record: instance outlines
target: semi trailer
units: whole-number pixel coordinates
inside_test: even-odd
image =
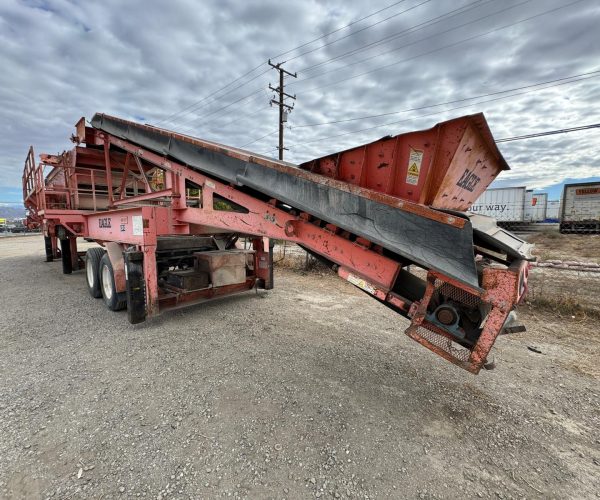
[[[507,187],[505,188],[493,188],[485,190],[482,194],[472,205],[469,210],[470,212],[493,217],[497,222],[499,226],[509,229],[520,229],[530,224],[545,222],[547,215],[548,193],[536,193],[531,189],[524,187]]]
[[[128,321],[137,324],[168,310],[252,289],[273,289],[273,241],[284,240],[296,243],[331,267],[338,275],[411,322],[404,333],[443,358],[475,374],[490,361],[488,356],[498,334],[522,331],[513,311],[526,294],[531,245],[496,225],[493,219],[468,212],[470,207],[501,171],[508,169],[482,114],[465,116],[437,124],[430,129],[395,135],[296,165],[237,148],[98,113],[88,126],[83,118],[76,123],[72,149],[59,154],[41,154],[38,159],[30,147],[23,172],[23,196],[30,227],[42,227],[48,260],[61,259],[63,274],[83,269],[90,296],[102,299],[109,310],[127,309]],[[79,253],[77,238],[97,242],[99,246]]]
[[[583,183],[577,183],[565,184],[563,189],[562,200],[560,215],[560,233],[600,234],[600,182],[585,182]]]

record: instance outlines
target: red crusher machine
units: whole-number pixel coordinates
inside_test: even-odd
[[[62,258],[63,273],[85,268],[88,291],[113,310],[127,308],[129,322],[136,324],[167,310],[256,288],[273,289],[273,240],[286,240],[297,244],[329,265],[338,275],[411,321],[406,334],[432,351],[472,373],[480,372],[499,333],[522,331],[513,310],[526,294],[531,246],[484,217],[465,212],[502,170],[508,169],[482,114],[466,116],[441,123],[430,129],[390,137],[296,165],[178,133],[97,113],[88,128],[83,118],[75,125],[74,148],[61,154],[41,154],[39,164],[31,148],[26,160],[23,177],[23,193],[29,225],[43,227],[47,260]],[[77,250],[77,237],[97,242],[100,246],[84,253]]]

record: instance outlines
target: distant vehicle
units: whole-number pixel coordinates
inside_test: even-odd
[[[547,200],[546,217],[544,222],[549,223],[558,223],[560,220],[560,212],[561,200]]]
[[[506,188],[496,188],[488,189],[474,202],[469,211],[478,214],[493,217],[497,222],[499,226],[509,228],[521,226],[525,224],[544,222],[546,215],[548,199],[547,193],[535,193],[530,188],[529,190],[524,187],[510,187]]]
[[[600,182],[588,182],[586,183],[579,183],[565,184],[563,191],[562,206],[560,217],[560,233],[600,233]]]

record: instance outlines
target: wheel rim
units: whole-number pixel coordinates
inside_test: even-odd
[[[89,256],[86,262],[86,271],[88,283],[90,287],[94,287],[95,284],[94,279],[94,268],[91,258],[90,260]]]
[[[113,292],[112,288],[111,275],[111,271],[105,264],[102,268],[102,285],[103,293],[106,299],[111,300]]]

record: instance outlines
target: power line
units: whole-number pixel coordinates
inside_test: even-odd
[[[471,3],[450,11],[446,13],[405,29],[399,32],[390,35],[352,50],[333,57],[324,61],[310,65],[298,70],[303,73],[311,70],[315,68],[329,63],[369,49],[375,46],[383,44],[407,34],[412,30],[419,31],[424,28],[429,27],[461,14],[482,6],[496,0],[487,0],[481,4],[481,0],[477,0]]]
[[[422,5],[431,1],[432,0],[425,0],[415,6],[387,17],[383,19],[349,34],[315,48],[302,53],[287,60],[290,61],[323,48],[339,41],[355,35],[360,32],[373,27],[414,9]],[[229,90],[225,93],[207,103],[203,104],[200,107],[190,106],[195,109],[190,109],[184,113],[178,118],[174,121],[180,121],[180,118],[192,112],[196,109],[206,106],[244,86],[262,76],[268,72],[268,69],[247,81]],[[262,64],[252,70],[236,80],[237,81],[260,67]],[[406,0],[402,0],[393,5],[401,3]],[[220,107],[217,111],[224,109]],[[209,96],[201,101],[205,101]],[[364,19],[372,16],[366,16]],[[213,95],[217,92],[214,92],[210,95]],[[169,122],[174,123],[172,119]]]
[[[255,154],[266,155],[272,152],[273,151],[278,150],[278,147],[273,147],[269,149],[268,150],[259,152],[255,152]],[[273,156],[272,154],[271,156]]]
[[[251,74],[262,66],[268,62],[264,61],[234,80],[207,95],[205,97],[162,119],[154,124],[156,126],[162,123],[169,122],[173,123],[172,118],[182,114],[186,115],[193,111],[196,106],[203,103],[211,97]],[[343,26],[305,43],[272,57],[273,60],[308,45],[360,22],[404,2],[406,0],[399,0],[383,8],[369,14],[344,26]],[[246,82],[230,90],[228,93],[238,89],[266,73],[270,70],[268,68],[265,72]]]
[[[334,30],[316,38],[308,42],[306,42],[294,48],[276,55],[270,59],[277,59],[294,51],[298,49],[302,48],[326,37],[330,35],[340,31],[382,12],[391,8],[399,4],[404,2],[406,0],[399,0],[389,5],[370,14],[352,22],[340,28]]]
[[[171,118],[176,116],[187,110],[191,110],[183,114],[183,116],[192,112],[191,108],[193,108],[197,105],[205,101],[216,94],[233,84],[249,75],[261,67],[266,62],[261,62],[260,64],[224,86],[214,91],[203,98],[197,101],[175,113],[172,114],[167,117],[156,122],[155,126],[161,123],[168,122],[172,122]],[[257,76],[261,76],[267,72],[269,72],[267,68],[266,72]]]
[[[246,96],[244,97],[239,99],[228,105],[219,108],[210,113],[202,115],[193,119],[183,123],[184,126],[194,123],[199,120],[203,118],[205,118],[225,109],[238,102],[245,99],[250,96]],[[389,17],[379,22],[357,31],[350,34],[343,38],[346,38],[355,34],[365,29],[373,26],[380,23],[381,22],[389,19],[405,12],[406,12],[406,10],[399,13]],[[442,17],[446,16],[451,13],[456,13],[454,12],[461,10],[466,8],[464,7],[468,7],[468,9],[462,11],[461,13],[463,13],[473,8],[471,4],[467,4],[467,5],[455,10],[451,11],[448,13],[441,16],[438,16],[438,18],[434,18],[434,20],[439,18]],[[245,84],[236,87],[232,89],[225,94],[223,94],[223,96],[228,94],[239,88]],[[251,81],[265,74],[265,72],[264,72],[250,80]],[[318,76],[320,75],[315,75],[315,76],[303,79],[302,81],[306,79],[315,78],[313,77]],[[324,45],[319,48],[321,48],[325,46],[335,42],[336,41]],[[394,4],[391,5],[393,6],[403,2],[397,2]],[[499,11],[492,14],[490,15],[494,15],[503,11]],[[488,2],[485,2],[481,5],[483,5],[493,0],[488,0]],[[365,17],[361,19],[365,19],[372,16],[365,16]],[[307,42],[305,46],[313,42]],[[478,3],[482,0],[478,0],[478,1],[473,3]],[[525,3],[532,0],[525,0],[527,1],[522,3]],[[291,85],[295,84],[294,83],[293,81],[290,85]],[[484,18],[490,16],[488,15],[489,16],[484,16]],[[319,40],[317,39],[316,39],[312,41]],[[344,28],[340,28],[340,30],[343,29]],[[336,40],[341,40],[341,38]],[[522,4],[519,4],[516,6],[520,5]],[[515,7],[515,6],[511,7],[511,8]],[[339,31],[339,30],[335,30],[335,31]],[[413,9],[411,8],[412,9],[407,9],[409,10]],[[249,80],[248,82],[245,83],[249,83]],[[381,9],[384,10],[386,9]],[[503,9],[506,10],[508,9]],[[458,14],[453,14],[456,15]],[[423,24],[425,23],[420,23]]]
[[[525,0],[520,3],[510,6],[459,25],[430,35],[425,37],[400,46],[368,57],[363,59],[346,64],[340,67],[301,79],[297,83],[322,76],[333,72],[337,72],[342,69],[364,63],[365,62],[402,49],[445,34],[494,16],[531,2],[533,0]],[[402,32],[400,32],[396,35],[406,34],[407,29]],[[424,26],[417,31],[429,26]]]
[[[311,92],[315,90],[336,85],[343,82],[378,71],[397,64],[433,53],[448,48],[455,46],[460,44],[489,34],[530,20],[556,11],[583,1],[584,0],[576,0],[565,5],[534,15],[513,23],[496,28],[487,32],[476,35],[459,41],[416,56],[411,58],[396,62],[364,72],[360,74],[334,82],[309,89],[305,92]],[[211,97],[215,95],[251,74],[262,66],[265,63],[262,63],[231,82],[220,89],[218,89],[199,101],[198,101],[178,112],[168,116],[167,119],[178,115],[183,111],[188,111],[175,121],[179,121],[184,116],[192,112],[195,105],[206,101]],[[213,115],[237,103],[245,100],[259,93],[260,89],[250,94],[242,97],[241,97],[225,106],[219,108],[211,112],[205,114],[183,123],[184,126],[194,123],[202,119]],[[336,30],[308,42],[281,54],[282,55],[292,52],[297,49],[310,44],[331,34],[342,30],[382,11],[397,5],[403,2],[395,2],[389,6],[373,13]],[[221,97],[222,97],[231,93],[263,75],[269,70],[267,70],[245,82],[231,89]],[[346,38],[367,28],[363,28],[344,37],[343,38]],[[460,8],[465,10],[465,7],[471,8],[476,8],[474,7],[468,7],[471,5],[469,4]],[[314,76],[300,80],[298,81],[302,81],[321,75],[314,75]],[[517,5],[518,6],[528,2],[531,0],[527,0]],[[499,11],[489,15],[495,15],[504,11]],[[165,119],[157,123],[163,123],[166,119]],[[455,11],[452,11],[444,15],[445,16]],[[215,99],[210,102],[214,102],[218,99]],[[389,18],[396,17],[394,16],[389,16]],[[380,41],[374,43],[381,43],[381,39]],[[328,44],[319,47],[322,48]],[[203,105],[211,104],[209,102]],[[447,29],[446,31],[441,33],[442,34],[448,31]],[[335,41],[342,39],[341,37]],[[379,24],[381,21],[374,24]],[[470,23],[476,22],[474,20]],[[456,29],[460,27],[451,28]],[[432,20],[438,19],[437,17]],[[484,2],[482,5],[488,2]],[[469,22],[464,24],[470,24]],[[439,35],[439,33],[433,36]],[[365,50],[363,48],[359,50]],[[393,50],[399,50],[397,48]],[[359,49],[355,49],[357,52]],[[426,22],[431,22],[431,20]],[[374,58],[372,57],[367,59]],[[490,16],[483,16],[488,17]]]
[[[263,106],[268,102],[270,97],[268,93],[263,89],[263,94],[258,94],[253,98],[240,105],[238,109],[248,105],[259,100],[265,100],[262,102],[260,102],[259,106],[252,107],[251,109],[239,115],[236,115],[231,119],[220,126],[224,127],[230,124],[239,120],[250,116],[261,110],[267,110]],[[223,115],[207,121],[205,124],[209,123],[213,123],[219,120]]]
[[[512,142],[515,141],[548,136],[553,135],[557,135],[579,131],[592,129],[596,128],[600,128],[600,123],[592,124],[567,128],[542,132],[523,135],[503,138],[495,140],[496,143]],[[252,142],[255,142],[269,135],[272,135],[276,132],[272,132],[260,138]],[[269,152],[277,149],[276,147],[264,152],[258,154],[265,154]]]
[[[578,131],[591,129],[596,128],[600,128],[600,123],[592,124],[574,127],[535,133],[518,136],[503,138],[499,139],[494,142],[498,143],[502,143],[534,138],[567,133]]]
[[[446,105],[453,104],[470,100],[502,94],[539,86],[573,79],[600,73],[600,69],[592,72],[583,73],[562,78],[550,80],[534,84],[479,95],[447,101],[439,103],[433,104],[396,111],[372,115],[336,120],[325,122],[314,123],[294,126],[292,129],[313,127],[350,122],[360,120],[370,119],[399,114],[407,112],[416,111]]]
[[[184,112],[180,117],[174,120],[172,119],[168,120],[172,123],[175,123],[175,121],[180,121],[182,117],[188,115],[196,109],[195,106],[197,103],[202,105],[198,107],[203,107],[210,104],[212,102],[216,102],[217,98],[213,99],[212,101],[201,104],[203,102],[213,95],[214,95],[228,86],[241,79],[245,76],[250,74],[257,69],[262,65],[263,64],[259,65],[237,79],[221,89],[214,92],[208,96],[194,104],[190,106],[188,106],[187,111]],[[245,96],[236,100],[228,105],[221,107],[207,114],[205,114],[182,123],[181,125],[185,126],[195,122],[203,118],[205,118],[226,109],[232,105],[245,99],[249,97],[254,94],[250,94],[249,96]],[[382,22],[405,12],[413,9],[411,8],[396,14],[385,19],[379,22],[364,28],[356,31],[350,34],[324,45],[318,48],[322,48],[335,42],[347,37],[352,36],[357,33]],[[229,94],[253,81],[262,76],[268,72],[267,70],[255,76],[251,79],[229,90],[225,93],[218,97],[220,98]],[[386,66],[361,74],[329,84],[311,89],[305,92],[310,92],[321,88],[331,86],[344,81],[355,78],[364,74],[370,73],[389,66],[391,65],[387,65]],[[494,15],[510,8],[513,8],[528,2],[532,0],[526,0],[514,6],[502,10],[492,14],[491,15]],[[302,81],[314,78],[321,75],[317,74],[300,80],[298,81]],[[392,65],[397,64],[404,61],[400,61],[390,64]],[[475,38],[484,35],[488,33],[484,33],[476,36]],[[416,57],[420,57],[427,54],[432,52],[429,52]],[[299,57],[300,56],[293,57],[289,60]],[[443,46],[442,48],[436,50],[440,50],[443,48],[448,48]],[[465,24],[470,24],[475,21],[470,22]],[[489,15],[482,18],[489,17],[491,16]],[[310,52],[318,49],[312,49]],[[415,58],[410,58],[407,60],[414,59]],[[431,38],[431,36],[427,37],[427,38]],[[330,73],[326,72],[322,74]],[[582,0],[576,0],[579,1],[584,1]],[[456,27],[452,29],[457,29]],[[291,86],[294,82],[290,84]],[[418,4],[417,6],[422,5]],[[178,113],[174,114],[177,115]],[[437,35],[432,35],[433,36]]]
[[[244,144],[239,147],[242,148],[243,148],[250,145],[260,141],[260,140],[265,139],[265,138],[275,134],[278,131],[272,131],[258,138]]]
[[[495,98],[467,104],[446,109],[414,117],[373,126],[335,135],[295,144],[291,149],[304,145],[340,137],[377,129],[383,127],[411,121],[417,119],[435,115],[480,104],[483,104],[526,94],[572,83],[579,81],[596,78],[600,75],[594,75],[567,82],[563,82],[548,86],[542,89],[536,89],[528,90],[506,96],[495,97]]]
[[[230,124],[253,114],[260,110],[265,103],[251,109],[240,115],[237,115],[228,121],[220,125],[221,128],[223,128]],[[255,95],[253,98],[247,100],[239,105],[238,109],[246,106],[262,98],[267,102],[270,97],[266,90],[262,89],[263,93]],[[214,123],[227,115],[221,115],[209,119],[202,124],[205,125]],[[186,127],[180,128],[180,130],[194,131],[196,128],[188,126]]]
[[[256,95],[263,91],[264,89],[260,88],[250,93],[235,100],[228,104],[210,112],[202,115],[201,116],[197,116],[185,122],[179,125],[181,126],[186,126],[195,123],[204,118],[206,118],[228,108],[237,103],[247,99]]]
[[[315,48],[309,50],[290,58],[288,58],[286,62],[288,62],[331,45],[356,34],[371,28],[405,13],[415,9],[425,4],[430,2],[432,0],[423,0],[422,2],[416,5],[398,13],[394,14],[375,23],[362,28],[349,34]]]
[[[212,100],[211,101],[189,110],[177,118],[173,120],[168,120],[175,125],[175,122],[179,121],[185,116],[199,109],[209,105],[215,102],[225,96],[230,94],[235,91],[266,74],[269,70],[267,69],[249,80],[229,90],[225,93]],[[193,122],[197,117],[189,121],[183,123],[183,125]],[[219,108],[218,111],[224,108]],[[209,116],[207,115],[201,115],[204,116]]]
[[[310,89],[304,92],[308,93],[318,89],[336,85],[345,81],[389,67],[410,60],[442,50],[488,34],[495,31],[514,25],[553,11],[563,7],[559,7],[559,8],[551,10],[499,28],[460,41],[453,44],[447,45],[437,49],[400,61],[395,62],[363,73],[328,84]],[[219,108],[210,113],[205,114],[183,123],[184,126],[194,123],[203,118],[205,118],[225,109],[236,103],[249,97],[258,92],[243,97],[225,106]],[[524,0],[523,2],[488,15],[484,16],[479,19],[465,24],[471,24],[474,22],[522,5],[531,1],[532,0]],[[321,74],[317,74],[289,84],[290,85],[306,80],[321,76]],[[224,94],[225,96],[245,84],[243,84],[233,89]],[[265,74],[265,71],[252,79],[251,81]],[[576,3],[584,0],[577,0],[571,3]],[[432,35],[424,39],[430,38],[438,35]],[[459,27],[456,27],[451,30],[457,29]],[[568,4],[565,7],[572,4]],[[325,72],[325,74],[330,72]]]
[[[581,2],[585,0],[576,0],[567,4],[526,18],[470,37],[443,46],[414,56],[409,58],[398,61],[382,66],[373,69],[359,74],[306,90],[303,91],[304,94],[325,88],[334,86],[359,77],[369,74],[412,60],[449,48],[453,47],[472,40],[528,21],[540,17]],[[524,3],[532,0],[526,0]],[[297,82],[303,81],[304,79]]]

